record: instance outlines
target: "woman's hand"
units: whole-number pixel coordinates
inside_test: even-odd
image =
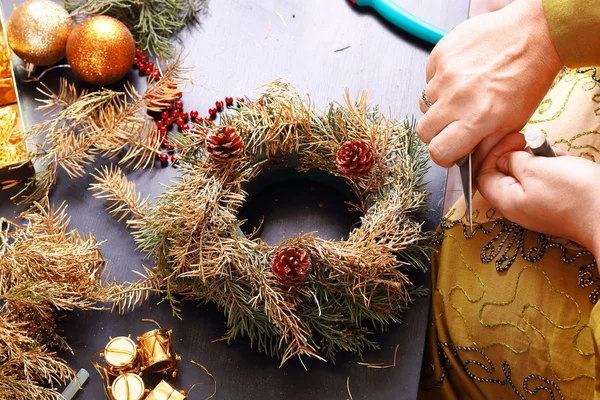
[[[598,257],[600,253],[600,166],[591,161],[577,157],[566,156],[551,158],[535,156],[524,150],[526,144],[522,134],[510,134],[491,150],[482,165],[476,180],[479,190],[485,199],[508,219],[532,230],[575,240],[589,249]]]
[[[519,131],[533,114],[550,87],[562,64],[552,42],[541,0],[518,0],[501,10],[468,20],[458,26],[439,42],[430,55],[427,65],[426,76],[427,84],[425,92],[428,99],[433,105],[429,110],[420,97],[420,107],[425,114],[417,125],[417,132],[422,141],[429,144],[430,157],[438,165],[449,167],[456,161],[478,147],[473,160],[475,171],[492,147],[507,134]]]

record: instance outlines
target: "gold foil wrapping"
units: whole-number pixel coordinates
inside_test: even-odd
[[[3,34],[0,41],[0,106],[17,102],[16,93],[13,83],[11,65],[11,51]]]
[[[25,141],[22,134],[22,123],[17,98],[17,93],[12,73],[11,56],[12,53],[7,44],[3,29],[0,29],[0,149],[0,189],[7,189],[18,184],[33,175],[34,171],[32,166],[28,159],[27,149]]]

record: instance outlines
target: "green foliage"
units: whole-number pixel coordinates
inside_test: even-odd
[[[177,33],[189,25],[198,24],[201,14],[207,10],[208,0],[65,0],[65,8],[75,15],[95,15],[102,14],[112,16],[127,25],[134,35],[138,46],[145,51],[153,53],[165,59],[173,56],[173,48],[171,40]]]

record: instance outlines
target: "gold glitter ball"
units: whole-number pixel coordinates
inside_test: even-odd
[[[125,25],[116,19],[106,16],[94,16],[86,19],[77,25],[68,38],[66,49],[67,59],[73,71],[83,80],[88,83],[98,85],[106,85],[116,82],[125,76],[132,66],[135,55],[135,42],[132,35]]]
[[[65,56],[65,48],[68,38],[73,26],[73,22],[68,13],[63,7],[49,0],[29,0],[17,7],[10,16],[7,27],[8,42],[13,51],[26,62],[36,65],[43,66],[51,65],[57,62]]]

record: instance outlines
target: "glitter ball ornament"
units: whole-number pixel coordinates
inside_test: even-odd
[[[27,63],[42,66],[52,65],[64,57],[66,44],[73,27],[73,22],[68,13],[62,6],[49,0],[29,0],[19,6],[12,12],[7,25],[7,32],[8,42],[13,51]]]
[[[215,132],[210,133],[206,138],[206,149],[212,158],[217,161],[226,161],[238,155],[242,150],[244,144],[241,137],[234,128],[224,126],[221,127]]]
[[[374,164],[373,150],[370,144],[362,140],[352,140],[344,143],[337,152],[336,164],[341,173],[346,176],[354,178],[366,175]]]
[[[116,82],[125,76],[130,69],[135,55],[135,42],[130,32],[124,24],[114,18],[106,16],[96,16],[85,19],[73,29],[68,39],[66,49],[67,59],[73,71],[85,82],[97,85],[106,85]]]
[[[272,263],[272,271],[280,283],[289,286],[297,286],[303,283],[308,277],[312,269],[310,256],[306,251],[300,248],[292,246],[281,248],[276,254]]]

